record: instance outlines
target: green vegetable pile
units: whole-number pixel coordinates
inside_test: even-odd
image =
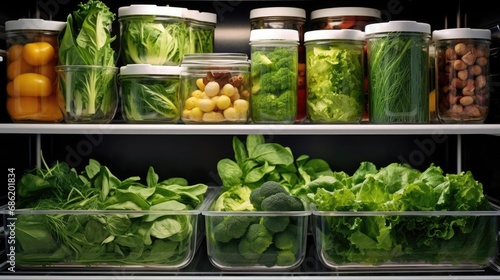
[[[457,174],[444,174],[439,167],[432,165],[422,172],[405,165],[394,163],[379,169],[372,163],[364,161],[351,177],[343,172],[335,172],[330,176],[323,176],[313,181],[305,188],[298,191],[298,196],[307,201],[313,202],[320,211],[347,211],[351,214],[330,216],[319,215],[316,226],[319,233],[316,237],[322,240],[322,250],[327,261],[336,265],[355,264],[364,264],[369,265],[417,263],[437,264],[446,263],[458,265],[465,264],[487,265],[495,254],[497,239],[496,217],[460,214],[418,215],[419,216],[388,214],[350,215],[354,212],[367,211],[490,211],[491,207],[483,193],[482,185],[474,179],[470,171]]]
[[[300,261],[307,236],[307,217],[301,216],[291,216],[289,211],[304,211],[304,205],[299,199],[290,194],[286,188],[274,181],[268,181],[250,192],[250,202],[256,210],[278,212],[279,214],[265,215],[253,212],[246,215],[230,214],[223,216],[209,216],[209,236],[214,252],[215,259],[223,266],[255,266],[260,265],[268,267],[281,266],[292,266]]]
[[[39,212],[16,212],[16,261],[23,265],[77,264],[84,265],[114,265],[179,266],[186,265],[194,253],[197,219],[196,214],[182,214],[198,207],[203,201],[208,187],[202,184],[188,185],[184,178],[172,178],[160,181],[152,166],[148,169],[146,184],[142,184],[139,177],[135,176],[122,180],[113,175],[107,167],[92,159],[83,171],[78,173],[64,162],[59,162],[50,167],[44,162],[45,168],[36,168],[25,173],[17,184],[18,195],[17,208],[31,209]],[[86,214],[75,210],[103,210]],[[56,213],[44,210],[61,210]]]
[[[392,32],[387,35],[368,40],[368,59],[370,110],[370,121],[374,123],[427,123],[429,119],[428,69],[429,57],[425,47],[427,43],[423,36],[412,34],[403,34],[399,32]]]
[[[60,65],[69,66],[96,66],[83,69],[71,76],[67,76],[60,80],[66,103],[66,112],[72,114],[71,118],[80,119],[85,119],[94,115],[99,116],[111,116],[115,114],[117,103],[117,95],[115,81],[116,74],[115,61],[115,52],[111,45],[116,36],[111,37],[109,29],[116,16],[104,3],[98,0],[89,0],[88,2],[79,4],[79,9],[68,15],[66,27],[59,34],[59,55]]]
[[[222,190],[216,201],[215,211],[237,211],[256,210],[250,201],[250,194],[252,190],[257,188],[267,181],[274,181],[279,183],[285,187],[289,192],[294,193],[296,189],[299,190],[313,180],[323,175],[333,174],[327,162],[321,159],[312,159],[306,155],[302,155],[295,159],[290,147],[285,147],[277,143],[266,143],[263,135],[252,134],[247,136],[245,144],[237,136],[233,137],[233,148],[235,159],[224,158],[219,161],[217,166],[218,174],[222,181]]]
[[[124,115],[129,122],[141,122],[150,121],[155,122],[159,121],[172,122],[176,122],[180,118],[179,109],[179,97],[178,93],[179,87],[179,80],[162,79],[161,81],[147,79],[143,79],[139,82],[135,79],[121,79],[122,95],[123,100],[122,103]]]
[[[297,47],[275,47],[264,50],[252,50],[251,54],[252,108],[252,120],[255,122],[294,122],[296,117],[297,109],[297,86],[298,64],[298,52]]]
[[[185,21],[181,20],[174,20],[166,22],[155,15],[144,15],[131,18],[124,18],[120,19],[122,31],[121,42],[122,56],[124,64],[141,64],[164,65],[179,65],[184,54],[189,52],[190,44],[190,36],[189,29]]]
[[[355,45],[346,43],[341,45],[321,45],[307,46],[306,56],[307,72],[307,110],[308,116],[312,122],[358,122],[362,119],[364,104],[364,79],[363,48]]]

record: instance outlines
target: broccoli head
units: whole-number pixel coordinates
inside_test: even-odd
[[[273,233],[277,233],[281,232],[286,229],[286,228],[290,222],[290,217],[288,216],[265,216],[263,217],[262,218],[262,222],[265,227],[270,231]]]
[[[284,193],[288,193],[287,189],[284,186],[277,182],[273,181],[266,181],[259,187],[252,190],[250,194],[250,201],[256,210],[261,210],[261,206],[262,200],[274,194],[282,192]]]
[[[292,195],[288,193],[277,193],[264,199],[261,204],[261,209],[265,211],[303,211],[304,207],[301,200]]]
[[[266,73],[257,78],[253,80],[253,87],[252,92],[256,92],[260,91],[262,93],[279,95],[290,90],[294,91],[297,81],[297,73],[294,69],[284,68],[280,68],[275,71]]]
[[[276,265],[278,253],[279,251],[276,247],[271,244],[260,256],[257,262],[259,264],[263,265],[267,267],[272,267]]]
[[[249,226],[244,236],[240,241],[239,249],[241,254],[244,256],[254,256],[254,253],[261,254],[272,244],[273,240],[273,234],[263,225],[259,223],[254,223]]]
[[[296,97],[296,93],[294,91],[290,90],[278,95],[272,94],[260,94],[257,92],[253,92],[261,85],[255,85],[254,83],[252,90],[252,108],[258,108],[258,110],[253,110],[252,115],[255,119],[263,119],[280,122],[286,121],[290,121],[295,119],[297,105],[295,101],[291,100],[290,96]]]
[[[214,250],[214,256],[222,263],[226,265],[238,265],[245,264],[245,260],[239,252],[238,248],[239,244],[239,240],[232,240],[229,242],[214,242],[215,245]]]
[[[231,215],[225,217],[222,221],[215,226],[212,231],[214,239],[220,242],[229,242],[230,240],[240,238],[246,233],[247,229],[251,223],[258,221],[255,216],[241,216]]]
[[[276,265],[281,266],[289,266],[293,264],[296,260],[296,256],[293,251],[289,250],[280,250],[278,253],[276,264]]]
[[[273,239],[273,243],[276,247],[277,248],[281,250],[292,250],[292,252],[297,253],[299,246],[298,247],[299,239],[297,236],[297,226],[292,224],[289,224],[285,230],[281,232],[274,234]]]

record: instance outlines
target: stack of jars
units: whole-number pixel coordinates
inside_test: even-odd
[[[149,5],[132,5],[124,7],[120,7],[118,11],[118,17],[120,25],[120,54],[124,65],[120,69],[120,87],[122,110],[122,116],[127,122],[136,123],[174,123],[180,121],[181,109],[179,82],[181,70],[180,64],[184,55],[191,53],[213,52],[214,38],[214,33],[216,22],[216,15],[177,7]]]

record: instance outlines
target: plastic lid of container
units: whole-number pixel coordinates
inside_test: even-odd
[[[311,12],[311,20],[321,18],[331,17],[352,16],[363,16],[376,18],[381,20],[381,11],[376,9],[363,7],[339,7],[337,8],[327,8],[323,9],[315,10]]]
[[[150,64],[128,64],[128,65],[120,67],[120,75],[145,75],[143,74],[152,75],[180,75],[181,67],[177,66],[152,65]]]
[[[5,31],[20,30],[38,30],[57,31],[61,31],[65,27],[66,23],[61,21],[54,21],[41,19],[27,18],[22,18],[24,19],[13,20],[5,22]]]
[[[216,23],[217,21],[217,15],[214,13],[205,12],[201,12],[197,10],[185,10],[184,13],[184,17],[198,21],[213,23]]]
[[[465,38],[478,39],[482,39],[491,40],[491,29],[483,29],[461,28],[453,28],[451,29],[436,30],[432,32],[432,37],[434,41],[449,39],[458,39]]]
[[[250,31],[250,41],[267,40],[288,40],[299,41],[299,33],[297,30],[287,29],[256,29]]]
[[[186,8],[166,6],[159,6],[151,4],[133,4],[133,5],[121,7],[118,10],[118,17],[134,15],[154,15],[165,16],[178,17],[182,17],[187,9]]]
[[[184,55],[181,64],[182,67],[190,65],[197,65],[222,67],[227,66],[248,66],[249,64],[248,56],[243,53],[190,53]]]
[[[318,40],[339,39],[350,40],[354,40],[365,41],[365,34],[363,31],[351,29],[337,29],[339,30],[332,29],[327,30],[317,30],[309,31],[305,32],[304,37],[305,42],[309,41]]]
[[[266,17],[278,16],[291,17],[306,18],[306,12],[304,9],[291,7],[269,7],[265,8],[261,8],[253,9],[250,12],[250,19]]]
[[[399,21],[392,21],[381,23],[376,23],[368,24],[365,28],[365,34],[381,33],[388,32],[409,32],[426,33],[431,34],[431,29],[430,24],[413,21],[397,20]]]

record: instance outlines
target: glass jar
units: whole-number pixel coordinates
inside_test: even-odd
[[[245,123],[249,120],[250,114],[250,63],[246,54],[236,53],[206,53],[202,54],[185,54],[181,64],[180,84],[181,112],[181,120],[185,123]]]
[[[59,122],[63,120],[63,114],[59,106],[60,99],[57,94],[57,78],[55,67],[58,63],[58,35],[65,26],[67,22],[51,21],[40,19],[20,19],[5,22],[7,53],[7,97],[6,104],[8,113],[12,121],[17,122]]]
[[[64,108],[64,119],[66,123],[110,123],[114,117],[118,107],[118,98],[117,77],[118,67],[110,66],[86,65],[59,65],[55,67],[58,77],[59,86],[58,89],[60,91],[59,95],[63,97],[60,108]]]
[[[120,67],[119,79],[122,111],[122,116],[126,122],[133,123],[176,123],[180,118],[180,111],[179,88],[180,66],[174,66],[153,65],[145,64],[130,64],[125,66]]]
[[[327,8],[315,10],[311,12],[310,21],[312,30],[346,29],[351,29],[364,31],[367,24],[378,23],[382,21],[381,16],[381,11],[373,8],[361,7],[336,7],[334,8]],[[369,116],[368,75],[367,67],[366,63],[367,59],[366,48],[365,49],[364,68],[365,78],[364,92],[365,90],[364,100],[365,106],[363,116],[364,121],[369,121]]]
[[[429,73],[429,58],[430,24],[411,21],[391,21],[386,23],[377,23],[366,25],[365,32],[367,41],[368,67],[369,75],[370,122],[375,123],[429,123]]]
[[[303,122],[307,120],[306,105],[306,75],[305,54],[304,37],[306,18],[306,12],[304,9],[292,7],[268,7],[264,8],[251,9],[250,13],[250,18],[251,30],[260,29],[291,29],[299,31],[298,70],[297,99],[297,111],[296,122]]]
[[[311,123],[359,123],[363,117],[364,103],[364,55],[365,35],[363,31],[345,29],[347,30],[321,30],[309,31],[305,33],[307,81],[307,114]]]
[[[489,111],[490,92],[489,58],[490,54],[491,32],[489,29],[454,28],[454,29],[433,30],[432,36],[435,46],[436,91],[437,90],[436,98],[437,117],[441,123],[484,123]]]
[[[175,65],[179,65],[184,54],[188,52],[191,48],[189,37],[189,29],[184,14],[187,9],[176,7],[151,5],[148,4],[144,5],[132,5],[118,8],[118,19],[120,27],[120,55],[124,65],[131,64]]]
[[[298,52],[299,36],[297,30],[285,29],[259,29],[250,31],[251,75],[252,88],[251,93],[252,122],[257,123],[295,123],[297,112],[297,86],[298,64]]]
[[[215,31],[217,20],[217,15],[213,13],[202,12],[195,10],[186,10],[185,13],[185,17],[188,21],[189,37],[189,42],[188,46],[191,48],[187,50],[187,53],[210,53],[214,52],[214,41]]]
[[[336,7],[334,8],[325,8],[312,11],[310,16],[311,30],[338,29],[354,29],[364,31],[366,25],[381,22],[381,11],[376,9],[363,7]]]

